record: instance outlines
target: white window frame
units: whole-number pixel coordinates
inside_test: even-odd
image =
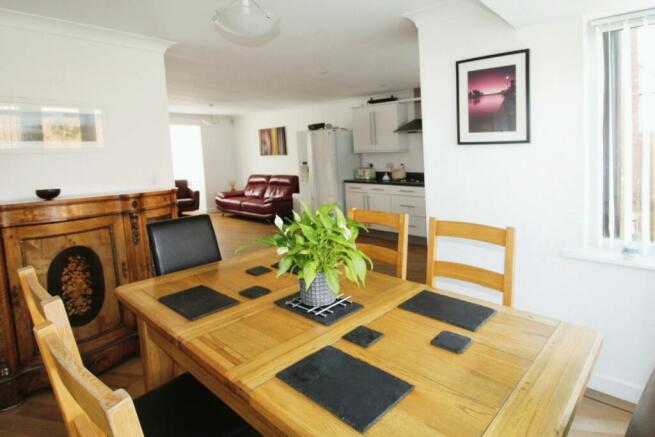
[[[586,89],[588,106],[587,115],[590,126],[587,137],[587,164],[584,170],[587,176],[587,196],[585,200],[585,232],[583,249],[562,251],[562,255],[567,257],[625,266],[655,270],[655,243],[642,241],[638,246],[624,239],[603,237],[603,185],[604,181],[603,166],[604,151],[603,142],[604,80],[604,59],[602,33],[608,30],[616,30],[643,24],[655,25],[655,9],[650,9],[596,20],[589,23],[588,34],[588,49],[586,62],[588,83]],[[626,247],[632,250],[637,249],[639,254],[623,253]],[[632,190],[628,183],[623,191]],[[624,132],[626,136],[632,132]],[[632,116],[627,112],[626,117]]]

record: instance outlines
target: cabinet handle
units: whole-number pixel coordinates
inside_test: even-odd
[[[384,189],[382,188],[371,188],[372,191],[384,191]]]
[[[374,114],[375,113],[371,112],[369,114],[369,144],[375,144],[373,139],[374,135],[373,118]]]
[[[376,118],[376,114],[377,113],[373,112],[373,126],[374,140],[374,144],[378,145],[377,144],[377,131]]]
[[[126,262],[122,262],[121,267],[123,276],[126,280],[128,277],[128,267]]]
[[[409,228],[416,228],[416,225],[408,225]]]
[[[399,206],[406,208],[415,208],[415,206],[413,205],[408,205],[400,204]]]
[[[411,190],[401,190],[403,189],[399,190],[399,192],[408,193],[415,193],[415,191]]]
[[[13,285],[11,287],[10,299],[11,297],[12,302],[16,302],[17,301],[21,298],[21,294],[18,287],[19,286]]]

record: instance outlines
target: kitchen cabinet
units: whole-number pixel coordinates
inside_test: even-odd
[[[410,235],[423,237],[427,236],[426,227],[425,196],[423,187],[412,187],[373,184],[346,183],[346,208],[366,209],[397,213],[405,213],[409,214],[408,230]],[[370,229],[394,232],[394,229],[372,225]]]
[[[353,148],[355,153],[367,153],[396,152],[408,150],[408,134],[393,132],[408,121],[408,109],[406,103],[390,102],[353,108]]]
[[[366,193],[364,192],[350,191],[346,191],[346,202],[347,208],[367,209],[366,197]]]

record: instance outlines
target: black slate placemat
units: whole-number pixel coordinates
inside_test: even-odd
[[[246,272],[247,273],[253,276],[258,276],[273,271],[269,268],[264,266],[259,265],[261,266],[257,266],[247,269]]]
[[[437,335],[431,342],[432,345],[438,347],[460,354],[464,352],[470,346],[472,342],[471,338],[449,331],[443,331]]]
[[[327,346],[277,374],[277,377],[323,407],[358,431],[364,432],[415,388],[412,385],[380,369],[353,357],[331,346]]]
[[[399,306],[401,308],[421,315],[442,321],[473,331],[477,330],[481,326],[492,316],[497,312],[493,309],[469,302],[441,295],[427,290],[422,291]]]
[[[364,326],[359,326],[343,336],[344,339],[350,342],[358,345],[364,348],[367,348],[375,343],[382,338],[384,334]]]
[[[240,291],[239,294],[250,299],[255,299],[270,293],[270,289],[260,286],[253,286]]]
[[[240,302],[225,295],[205,286],[197,286],[192,288],[174,293],[157,299],[163,304],[190,320],[196,320],[207,315],[237,304]]]
[[[331,313],[324,313],[326,317],[307,312],[307,309],[297,305],[296,307],[287,305],[287,302],[299,297],[300,293],[296,293],[275,301],[275,304],[290,311],[315,321],[328,326],[349,315],[363,308],[363,305],[356,302],[351,302],[345,306],[337,306],[333,308]]]

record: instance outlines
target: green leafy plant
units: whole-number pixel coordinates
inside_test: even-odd
[[[321,205],[314,213],[304,203],[302,215],[293,211],[293,220],[284,221],[276,215],[275,224],[278,229],[276,234],[258,239],[259,243],[276,247],[278,255],[282,256],[279,262],[278,276],[290,271],[297,271],[300,278],[303,278],[308,289],[318,273],[324,273],[330,289],[338,295],[340,290],[339,275],[343,274],[348,280],[357,284],[364,284],[368,264],[372,269],[372,260],[359,250],[355,243],[360,230],[366,230],[364,225],[346,217],[336,203]]]

